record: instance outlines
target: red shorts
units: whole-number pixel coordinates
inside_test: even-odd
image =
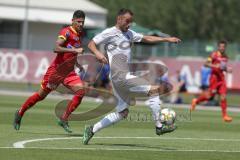
[[[227,89],[226,82],[224,78],[219,80],[220,79],[216,77],[218,76],[212,75],[211,74],[210,81],[209,89],[212,94],[216,94],[215,93],[219,94],[223,95],[221,94],[225,94],[227,93]]]
[[[54,67],[50,66],[47,71],[43,78],[41,85],[42,89],[47,90],[45,91],[50,91],[54,90],[61,84],[62,84],[68,88],[71,89],[71,86],[73,86],[77,84],[82,84],[84,83],[77,74],[73,71],[71,72],[66,76],[59,74],[55,74],[57,73]]]

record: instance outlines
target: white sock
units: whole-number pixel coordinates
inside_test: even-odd
[[[95,133],[101,130],[102,129],[107,127],[113,124],[118,122],[124,118],[117,112],[112,112],[114,113],[111,113],[107,115],[93,126],[93,133]]]
[[[153,119],[155,122],[156,127],[157,127],[161,128],[162,126],[162,124],[159,119],[160,118],[160,114],[161,106],[162,103],[159,96],[152,96],[154,97],[149,97],[149,98],[146,102],[147,106],[148,105],[152,112]]]

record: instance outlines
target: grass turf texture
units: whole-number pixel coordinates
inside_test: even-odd
[[[145,159],[212,159],[239,159],[240,153],[240,129],[239,125],[240,121],[238,113],[229,113],[235,120],[229,124],[222,122],[220,111],[197,111],[192,114],[192,120],[189,120],[189,114],[187,109],[174,109],[178,115],[183,116],[177,121],[178,129],[173,133],[164,135],[159,137],[155,135],[153,123],[145,115],[149,114],[148,107],[141,106],[131,107],[130,115],[131,119],[126,120],[110,127],[96,134],[88,146],[81,145],[81,137],[85,124],[92,124],[99,119],[85,122],[69,122],[74,132],[73,134],[66,134],[57,124],[54,112],[54,106],[60,101],[56,100],[47,99],[39,103],[25,114],[20,131],[13,131],[12,122],[15,111],[27,97],[1,96],[0,99],[0,151],[1,159],[5,159],[9,160],[14,159],[22,160],[29,159],[91,159],[104,159],[108,160],[117,159],[121,160],[126,159],[136,160]],[[23,149],[16,149],[12,148],[14,142],[25,140],[47,138],[59,138],[57,137],[70,138],[60,140],[42,141],[27,143]],[[95,102],[83,102],[76,112],[86,111],[97,106]],[[137,137],[146,137],[144,138],[135,138]],[[140,115],[140,118],[135,115]]]

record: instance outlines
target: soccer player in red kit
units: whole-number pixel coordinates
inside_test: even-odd
[[[197,98],[192,99],[192,104],[190,109],[191,111],[195,110],[196,105],[200,103],[208,100],[213,96],[216,94],[220,94],[220,103],[222,111],[222,117],[225,122],[230,122],[232,121],[232,117],[228,116],[227,113],[227,102],[226,98],[227,90],[225,77],[224,72],[232,72],[232,68],[227,66],[228,57],[227,56],[225,52],[227,44],[227,42],[225,41],[219,41],[218,44],[218,50],[213,52],[210,56],[205,64],[206,66],[211,68],[212,70],[210,78],[210,82],[209,89],[206,93],[204,93]]]
[[[56,57],[48,68],[46,73],[43,78],[39,91],[35,93],[26,100],[15,114],[14,125],[15,130],[20,130],[21,120],[25,112],[38,102],[44,99],[51,91],[56,89],[61,83],[75,93],[71,101],[69,102],[65,111],[62,115],[58,122],[59,125],[64,128],[67,132],[71,133],[72,132],[69,127],[68,122],[68,118],[71,113],[75,110],[80,103],[85,93],[83,86],[84,85],[79,76],[75,73],[74,68],[77,59],[77,55],[83,53],[83,49],[81,46],[82,31],[83,29],[85,17],[85,12],[78,10],[74,12],[71,25],[64,28],[60,31],[57,39],[54,51],[56,53]]]

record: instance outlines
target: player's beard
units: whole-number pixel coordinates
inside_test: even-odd
[[[74,25],[76,26],[73,25],[73,27],[78,33],[81,32],[82,32],[83,28],[83,26],[78,26]]]
[[[83,28],[81,27],[77,27],[76,31],[79,33],[80,32],[82,32]]]
[[[84,27],[79,27],[79,32],[82,32],[83,28]]]

